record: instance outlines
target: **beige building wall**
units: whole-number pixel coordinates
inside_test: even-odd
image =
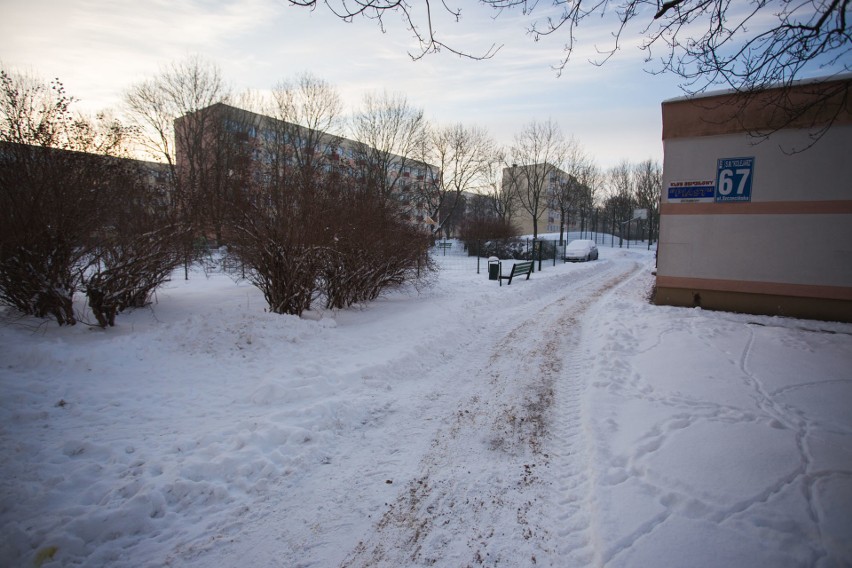
[[[657,303],[852,322],[852,113],[848,103],[817,145],[803,152],[791,153],[789,149],[807,146],[809,129],[787,127],[760,144],[739,122],[724,121],[722,113],[731,111],[724,103],[732,94],[695,100],[676,100],[663,103],[664,143],[664,165],[660,238],[657,273]],[[750,202],[719,202],[682,191],[683,186],[715,187],[718,172],[717,159],[752,157]],[[751,119],[761,118],[756,110]],[[771,125],[771,117],[766,117],[766,125]]]
[[[539,235],[559,232],[560,215],[558,210],[553,207],[552,197],[558,190],[559,184],[568,178],[568,174],[560,169],[548,164],[548,170],[551,174],[546,175],[545,190],[541,197],[539,206],[538,229]],[[515,192],[519,200],[527,193],[527,174],[534,178],[538,176],[545,177],[543,164],[534,165],[517,165],[514,174],[512,168],[504,168],[502,172],[502,183],[505,189]],[[512,223],[519,231],[519,235],[532,235],[534,231],[534,224],[533,217],[530,211],[518,202],[515,206]],[[538,171],[528,174],[523,171],[534,168]]]

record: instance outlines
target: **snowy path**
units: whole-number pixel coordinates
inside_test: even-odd
[[[585,565],[594,555],[589,534],[587,460],[579,413],[587,353],[579,353],[583,319],[602,294],[640,269],[636,262],[601,262],[574,272],[560,287],[532,288],[533,280],[509,288],[523,299],[517,307],[471,317],[469,325],[480,333],[467,333],[429,355],[421,352],[415,361],[398,358],[386,369],[373,369],[371,378],[378,382],[418,372],[417,380],[400,396],[389,396],[371,424],[339,442],[342,452],[312,476],[299,480],[298,493],[319,506],[314,509],[294,508],[288,500],[298,497],[282,486],[285,501],[264,503],[252,522],[241,525],[238,536],[230,532],[196,550],[180,550],[178,565],[208,566],[212,552],[221,565],[282,563],[289,566],[404,566],[425,565],[464,566],[528,563],[546,566]]]
[[[587,312],[601,294],[638,269],[636,264],[621,264],[586,273],[575,285],[536,303],[542,307],[515,315],[490,349],[487,361],[481,368],[478,361],[452,371],[458,380],[468,378],[475,387],[444,420],[414,476],[399,493],[372,530],[368,532],[346,559],[342,566],[382,566],[433,565],[454,566],[516,564],[520,558],[530,565],[587,565],[595,555],[590,531],[586,444],[580,423],[580,395],[585,377],[580,373],[589,354],[580,353],[582,327]]]

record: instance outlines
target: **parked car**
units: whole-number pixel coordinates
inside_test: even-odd
[[[564,259],[567,261],[588,261],[598,259],[598,250],[594,241],[582,239],[580,240],[573,240],[566,246]]]

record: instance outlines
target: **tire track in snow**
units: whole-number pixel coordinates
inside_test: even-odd
[[[536,300],[492,349],[485,369],[458,369],[459,380],[471,380],[480,386],[454,409],[431,442],[431,450],[421,459],[417,474],[343,562],[344,567],[422,565],[471,566],[517,565],[584,566],[597,557],[591,532],[588,462],[582,428],[581,397],[584,387],[583,367],[590,354],[581,351],[582,323],[586,313],[605,293],[637,271],[637,263],[611,263],[577,277],[579,285]]]
[[[605,296],[614,289],[628,281],[638,273],[640,266],[634,263],[608,279],[593,292],[593,300],[584,303],[581,309],[566,316],[566,322],[574,332],[566,335],[562,348],[565,355],[563,372],[560,377],[559,389],[560,395],[556,406],[553,445],[553,484],[556,490],[556,515],[552,522],[555,529],[558,544],[553,566],[588,566],[601,564],[601,555],[593,529],[592,509],[592,483],[589,471],[592,461],[583,429],[584,421],[582,399],[588,380],[588,370],[597,354],[583,344],[584,322],[594,319],[596,310]]]

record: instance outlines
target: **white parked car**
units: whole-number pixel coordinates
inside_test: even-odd
[[[588,261],[598,259],[598,250],[594,241],[582,239],[580,240],[573,240],[566,246],[564,259],[567,261]]]

